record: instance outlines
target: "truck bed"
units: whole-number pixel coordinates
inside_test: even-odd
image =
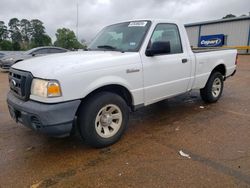
[[[232,50],[229,48],[205,48],[201,47],[203,48],[192,48],[193,53],[199,53],[208,52],[217,51],[228,50]]]

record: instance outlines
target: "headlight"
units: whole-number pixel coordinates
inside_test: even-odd
[[[34,95],[47,98],[55,97],[59,97],[62,96],[60,85],[58,81],[54,80],[47,80],[37,79],[33,79],[31,87],[31,94]]]

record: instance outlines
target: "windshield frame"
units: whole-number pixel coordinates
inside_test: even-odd
[[[106,28],[111,27],[117,25],[124,24],[128,23],[128,24],[132,22],[147,22],[148,26],[146,30],[146,31],[142,37],[140,42],[138,44],[137,48],[136,48],[132,50],[127,50],[123,51],[122,49],[112,49],[96,48],[89,48],[86,50],[93,51],[111,51],[128,52],[139,52],[146,37],[152,25],[152,21],[150,20],[130,20],[132,21],[127,21],[114,24],[110,25],[109,25],[105,27],[101,30],[98,33],[93,39],[89,46],[91,46],[94,41],[101,35]]]

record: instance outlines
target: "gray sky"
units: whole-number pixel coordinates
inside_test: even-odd
[[[89,40],[94,37],[99,30],[108,24],[109,24],[130,19],[145,18],[175,19],[183,22],[184,23],[191,23],[199,21],[206,21],[221,18],[227,14],[231,13],[236,15],[249,14],[250,10],[250,0],[88,0],[25,0],[0,0],[0,19],[6,23],[12,18],[15,17],[19,19],[25,18],[30,20],[37,18],[44,22],[46,28],[46,32],[55,40],[55,35],[56,29],[64,27],[76,30],[76,5],[78,1],[79,7],[79,39],[84,39]]]

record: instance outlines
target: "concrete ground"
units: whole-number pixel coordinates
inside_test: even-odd
[[[36,133],[16,123],[10,118],[5,101],[8,90],[7,73],[0,73],[0,187],[94,187],[250,187],[250,56],[241,56],[239,59],[238,70],[235,76],[226,81],[223,95],[219,102],[215,104],[207,105],[202,102],[197,91],[149,106],[131,114],[129,128],[121,140],[113,146],[103,149],[93,149],[82,143],[78,137],[74,136],[62,139],[50,138]],[[192,158],[183,157],[179,154],[180,149]]]

